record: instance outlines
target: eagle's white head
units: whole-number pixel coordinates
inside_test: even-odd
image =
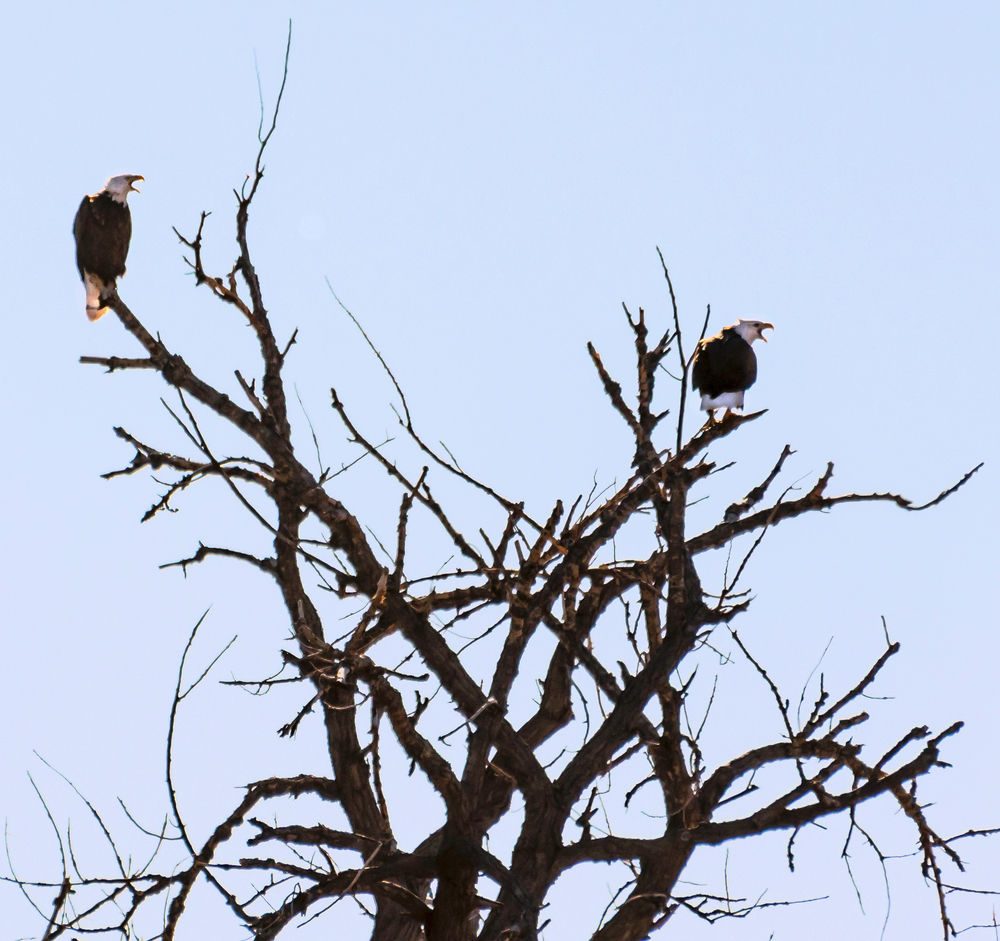
[[[133,191],[140,192],[134,185],[136,181],[144,181],[144,177],[140,175],[127,174],[110,177],[105,185],[104,191],[109,193],[113,199],[121,203],[126,203],[128,194]]]
[[[754,340],[760,339],[767,343],[767,339],[763,334],[763,329],[775,329],[771,323],[754,320],[746,320],[740,319],[732,327],[748,344],[752,344]]]

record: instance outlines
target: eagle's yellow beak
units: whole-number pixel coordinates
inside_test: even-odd
[[[144,177],[140,175],[136,175],[131,178],[129,182],[129,191],[141,192],[134,184],[138,181],[144,181]]]
[[[762,323],[759,329],[759,333],[760,337],[764,342],[768,342],[766,337],[763,334],[763,330],[768,328],[773,330],[774,328],[773,324],[769,323]]]

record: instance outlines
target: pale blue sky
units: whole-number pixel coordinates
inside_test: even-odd
[[[295,20],[290,80],[251,227],[255,259],[278,331],[300,330],[289,367],[332,464],[354,458],[327,406],[333,384],[370,435],[393,434],[392,390],[326,288],[327,277],[391,362],[429,439],[443,439],[465,466],[538,512],[627,471],[627,441],[592,374],[584,344],[591,339],[624,380],[631,355],[621,301],[662,324],[670,309],[654,247],[663,248],[691,331],[711,302],[714,328],[745,315],[776,324],[748,403],[771,411],[717,453],[738,461],[692,515],[703,523],[765,474],[786,441],[795,448],[788,481],[837,463],[834,491],[894,489],[926,500],[982,459],[988,465],[962,493],[925,515],[862,506],[784,526],[769,536],[748,574],[757,599],[739,630],[795,694],[833,635],[824,666],[830,686],[853,683],[879,651],[882,614],[904,648],[884,677],[869,736],[873,752],[916,724],[968,723],[942,756],[955,764],[924,787],[942,833],[1000,824],[995,788],[997,489],[996,363],[1000,12],[994,3],[836,3],[436,4],[148,5],[22,5],[9,13],[0,79],[7,90],[3,250],[8,279],[5,476],[0,498],[5,655],[0,801],[15,863],[26,876],[58,877],[58,854],[24,771],[38,777],[61,821],[86,815],[31,752],[37,748],[114,818],[117,795],[150,823],[163,813],[162,742],[176,664],[188,629],[209,604],[201,662],[239,633],[219,676],[267,674],[287,626],[271,585],[225,562],[181,573],[156,566],[191,552],[200,540],[263,548],[265,540],[223,489],[204,488],[179,502],[182,513],[138,526],[159,488],[146,477],[105,483],[98,475],[131,460],[113,425],[168,448],[184,442],[157,400],[166,388],[150,375],[106,376],[77,357],[137,351],[113,317],[88,324],[69,232],[78,201],[115,172],[143,173],[147,181],[132,202],[135,233],[122,295],[146,324],[223,386],[254,361],[247,331],[188,277],[171,225],[190,235],[206,209],[206,261],[226,271],[233,260],[232,192],[252,164],[258,115],[255,56],[268,103],[277,91],[288,16]],[[832,899],[712,929],[711,938],[879,938],[886,907],[879,869],[858,847],[854,866],[866,883],[862,916],[839,854],[844,825],[801,838],[798,871],[788,876],[782,842],[733,847],[730,887],[749,896]],[[324,768],[309,738],[290,744],[271,735],[296,706],[205,688],[178,733],[182,803],[203,827],[232,808],[241,784],[265,774]],[[715,760],[781,729],[749,675],[722,670]],[[911,860],[896,862],[889,940],[938,937],[934,905]],[[341,496],[384,535],[392,535],[397,499],[371,467],[342,477]],[[556,890],[554,940],[577,937],[576,909],[598,905],[613,875],[601,872]],[[973,886],[998,888],[1000,850],[967,845]],[[20,898],[0,885],[6,937],[41,932]],[[885,850],[906,853],[912,842],[887,806],[867,815],[891,834]],[[456,514],[476,531],[482,504],[440,484]],[[723,860],[706,854],[688,875],[717,884]],[[956,908],[958,926],[990,919],[987,902]],[[677,922],[685,938],[708,934],[696,921]],[[198,761],[212,763],[211,785],[196,782]]]

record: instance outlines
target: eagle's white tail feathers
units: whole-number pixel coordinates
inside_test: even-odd
[[[703,392],[701,402],[701,409],[707,411],[719,408],[736,409],[742,410],[744,406],[744,391],[722,393],[714,398]]]
[[[107,313],[108,308],[101,305],[101,295],[106,290],[106,286],[101,278],[87,272],[84,277],[84,282],[86,290],[86,315],[90,321],[96,321]]]

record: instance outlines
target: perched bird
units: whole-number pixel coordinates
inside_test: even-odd
[[[111,177],[99,193],[85,196],[76,214],[73,229],[76,246],[77,265],[86,290],[86,314],[91,321],[97,320],[108,311],[102,300],[107,292],[114,289],[117,278],[125,275],[125,264],[131,237],[131,218],[126,196],[132,191],[139,192],[133,184],[144,179],[141,175],[126,174]]]
[[[751,344],[758,338],[767,342],[762,330],[774,327],[771,323],[742,319],[725,328],[717,335],[700,341],[695,353],[692,372],[692,387],[702,393],[701,408],[708,412],[708,422],[714,421],[713,409],[725,407],[727,411],[743,408],[745,391],[756,381],[757,361]]]

